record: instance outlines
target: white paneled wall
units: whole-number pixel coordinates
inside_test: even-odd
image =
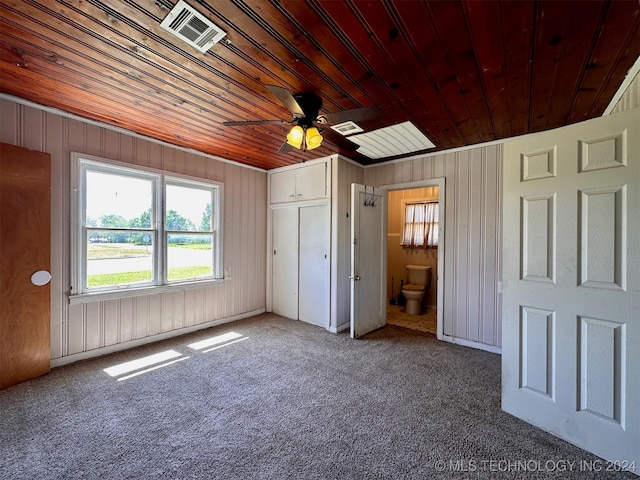
[[[348,215],[350,209],[351,183],[363,183],[364,175],[363,168],[341,157],[336,156],[332,161],[332,207],[332,257],[332,263],[331,320],[330,331],[337,332],[349,327],[350,317],[350,281],[348,277],[350,273],[351,255],[350,232],[350,219]]]
[[[265,310],[266,220],[266,172],[155,142],[136,136],[6,98],[0,98],[0,141],[50,153],[52,158],[51,321],[51,357],[57,359],[116,345],[143,343],[155,335],[177,333],[205,324],[226,321]],[[224,186],[223,251],[224,267],[230,269],[231,276],[219,285],[174,292],[69,305],[70,235],[69,219],[70,203],[70,153],[74,151],[170,172],[223,182]]]
[[[441,177],[445,177],[445,258],[443,299],[443,334],[459,341],[487,345],[491,350],[501,347],[501,295],[497,292],[501,273],[502,145],[492,145],[410,159],[365,168],[365,184],[378,186],[399,184]]]
[[[637,73],[621,96],[611,112],[613,114],[640,107],[640,73]]]

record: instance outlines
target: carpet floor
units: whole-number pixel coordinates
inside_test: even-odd
[[[16,480],[79,479],[467,479],[567,479],[638,478],[627,472],[602,472],[603,460],[500,411],[500,356],[435,340],[434,336],[390,325],[354,341],[345,333],[332,334],[320,328],[269,313],[175,338],[54,369],[51,373],[0,392],[0,478]]]

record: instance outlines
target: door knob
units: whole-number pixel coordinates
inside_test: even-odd
[[[48,271],[44,270],[39,270],[32,274],[31,279],[31,281],[34,285],[39,286],[43,286],[47,284],[52,279],[51,275]]]
[[[349,278],[354,280],[357,281],[358,281],[362,278],[358,275],[355,275],[355,277],[353,276],[349,276]]]

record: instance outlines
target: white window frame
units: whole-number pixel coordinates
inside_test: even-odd
[[[86,154],[71,152],[71,236],[71,268],[69,298],[71,304],[153,294],[169,291],[177,291],[204,287],[222,283],[224,279],[223,274],[223,183],[125,163]],[[152,180],[152,197],[153,209],[152,228],[156,244],[155,256],[153,260],[154,269],[153,284],[146,284],[139,286],[128,286],[84,291],[82,287],[75,287],[85,285],[86,277],[85,269],[87,250],[84,213],[86,209],[85,180],[86,169]],[[166,244],[167,232],[165,226],[165,198],[167,185],[174,185],[198,188],[211,189],[213,194],[212,215],[213,246],[214,252],[213,276],[202,279],[166,281],[167,251]],[[183,232],[189,234],[199,232]]]

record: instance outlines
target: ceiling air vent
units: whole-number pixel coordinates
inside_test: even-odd
[[[226,33],[193,8],[187,4],[183,0],[179,0],[175,6],[168,14],[162,22],[160,26],[169,31],[202,52],[205,52],[224,37]]]
[[[352,121],[348,121],[329,127],[331,128],[344,136],[355,133],[363,132],[363,129],[356,124]]]

